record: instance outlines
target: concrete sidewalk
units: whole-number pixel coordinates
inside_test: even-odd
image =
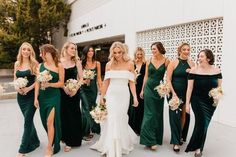
[[[0,100],[0,157],[15,157],[17,153],[19,146],[22,134],[23,128],[23,117],[21,113],[17,103],[15,99],[8,100]],[[203,153],[203,157],[235,157],[236,153],[236,128],[234,128],[214,122],[212,122],[209,127],[207,139],[205,145],[205,149]],[[168,117],[167,107],[165,107],[165,119],[164,138],[163,145],[159,147],[157,151],[155,152],[146,149],[142,146],[138,144],[136,145],[134,150],[128,155],[124,155],[124,157],[188,157],[193,157],[193,153],[185,153],[184,150],[186,148],[186,144],[183,145],[179,154],[174,153],[172,150],[172,146],[169,144],[170,136],[169,120]],[[89,149],[89,146],[92,145],[99,136],[97,135],[93,141],[89,142],[83,142],[82,147],[73,149],[71,151],[66,153],[62,150],[57,154],[53,156],[57,157],[98,157],[100,156],[99,152]],[[39,117],[39,113],[37,110],[35,117],[35,121],[36,127],[41,143],[40,147],[31,153],[27,154],[28,157],[43,157],[47,142],[46,134],[42,126],[41,121]],[[191,136],[194,120],[191,116],[191,127],[189,131],[189,138]],[[63,149],[63,144],[61,144],[61,145]]]

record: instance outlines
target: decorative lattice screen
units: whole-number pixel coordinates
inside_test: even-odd
[[[139,32],[137,34],[137,46],[142,47],[145,51],[147,57],[151,55],[151,51],[150,46],[153,42],[157,41],[161,41],[164,45],[167,51],[166,56],[170,59],[176,58],[177,52],[177,48],[180,43],[185,42],[189,43],[191,47],[191,58],[196,61],[198,52],[203,49],[207,48],[212,50],[215,56],[215,65],[220,67],[222,62],[222,55],[223,33],[223,18],[214,18],[216,19],[205,20],[183,24],[168,27],[160,28]]]

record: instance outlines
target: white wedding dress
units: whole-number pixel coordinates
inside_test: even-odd
[[[101,152],[101,154],[106,154],[107,157],[120,157],[124,154],[129,154],[129,152],[133,150],[133,146],[137,141],[137,136],[128,124],[128,116],[127,114],[129,106],[130,100],[130,94],[128,84],[128,80],[134,81],[134,74],[128,71],[122,70],[112,70],[106,72],[104,80],[110,79],[110,83],[107,90],[106,95],[106,102],[108,114],[107,120],[101,125],[101,135],[98,141],[93,145],[89,148],[97,150]]]

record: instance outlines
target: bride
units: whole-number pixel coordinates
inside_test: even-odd
[[[130,96],[129,87],[133,96],[133,106],[138,107],[137,95],[136,97],[134,78],[134,67],[133,62],[131,62],[128,56],[126,47],[120,42],[114,42],[110,49],[109,61],[106,66],[106,71],[101,93],[100,103],[104,104],[103,98],[106,97],[106,104],[108,115],[107,119],[101,126],[101,135],[99,140],[93,145],[89,148],[101,151],[102,155],[106,154],[107,157],[120,157],[124,154],[128,154],[129,152],[133,150],[133,145],[136,141],[137,136],[128,124],[128,116],[127,114],[130,100]]]

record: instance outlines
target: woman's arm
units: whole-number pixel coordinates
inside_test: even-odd
[[[110,79],[105,79],[102,84],[101,92],[100,101],[101,104],[104,104],[104,97],[108,88],[108,87],[110,83]],[[106,65],[106,70],[105,68],[106,72],[110,70],[110,65],[109,61]]]
[[[144,78],[143,81],[142,89],[140,94],[140,98],[144,99],[143,98],[144,88],[147,80],[148,78],[148,67],[150,63],[150,61],[146,63],[145,72]]]
[[[188,85],[186,95],[186,112],[189,113],[190,113],[190,101],[192,93],[194,80],[188,80]]]
[[[36,78],[35,82],[35,87],[34,91],[35,89],[34,100],[34,105],[37,109],[39,106],[38,98],[39,94],[39,90],[40,84],[38,80]],[[37,77],[37,76],[40,72],[39,73],[40,63],[37,69],[36,77]]]
[[[78,76],[77,75],[78,78],[77,79],[82,82],[83,82],[83,73],[81,61],[77,61],[76,66],[77,66]]]
[[[100,62],[96,61],[97,67],[97,82],[99,90],[99,93],[101,93],[102,82],[101,75],[101,66]]]
[[[173,96],[177,96],[172,85],[172,80],[173,72],[176,66],[176,61],[171,61],[167,68],[167,83],[170,88],[172,95]]]
[[[60,88],[64,86],[64,69],[62,65],[60,64],[58,64],[58,68],[59,78],[58,82],[54,83],[50,83],[48,82],[44,84],[44,87],[47,88],[47,87]]]

